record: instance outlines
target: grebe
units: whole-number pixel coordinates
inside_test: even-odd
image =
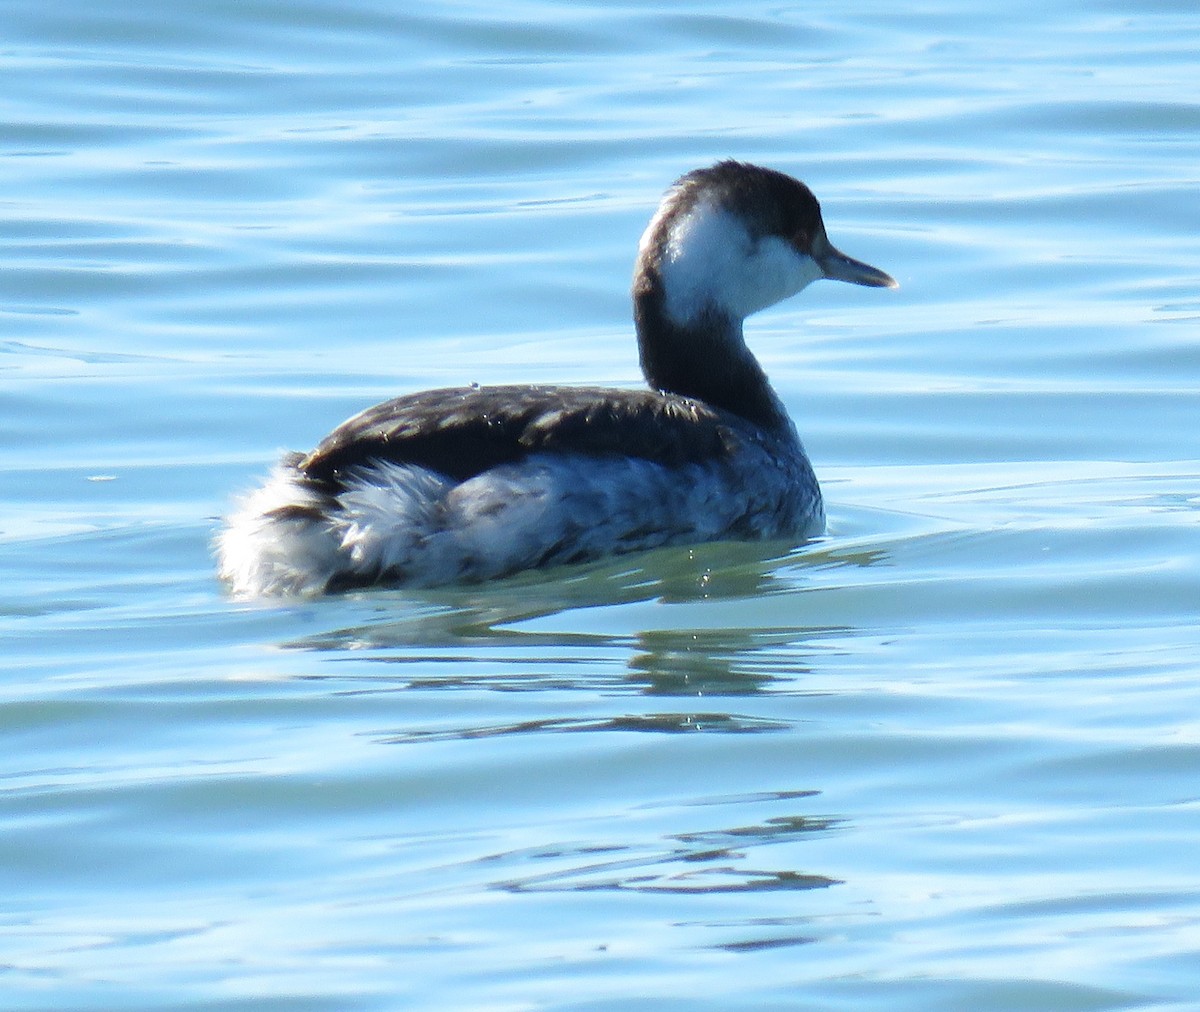
[[[733,160],[687,173],[668,191],[640,241],[633,283],[633,303],[641,366],[650,390],[547,386],[466,387],[414,393],[372,407],[336,427],[311,453],[285,455],[264,486],[244,499],[217,540],[221,578],[240,596],[312,594],[373,584],[428,586],[489,579],[533,567],[576,562],[665,545],[728,539],[804,538],[823,531],[824,513],[819,485],[791,420],[743,338],[743,318],[797,293],[819,277],[878,287],[897,287],[890,275],[839,253],[828,241],[818,202],[804,183],[777,171]]]

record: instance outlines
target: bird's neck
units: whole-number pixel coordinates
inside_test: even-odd
[[[792,427],[783,405],[771,387],[764,371],[743,341],[742,322],[713,307],[699,311],[684,325],[674,320],[667,311],[660,280],[650,273],[637,277],[634,288],[634,310],[642,370],[649,385],[658,390],[691,398],[740,416],[768,430],[787,430]]]

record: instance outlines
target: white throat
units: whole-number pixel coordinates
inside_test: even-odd
[[[806,286],[824,275],[812,257],[798,253],[790,243],[773,235],[755,240],[740,217],[710,202],[701,202],[684,214],[670,226],[661,254],[660,265],[667,313],[676,324],[686,326],[705,310],[716,310],[737,321],[801,291]],[[660,212],[641,239],[643,256],[654,234],[660,216],[671,211],[669,203]]]

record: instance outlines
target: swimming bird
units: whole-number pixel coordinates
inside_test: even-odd
[[[263,486],[243,499],[217,539],[220,576],[239,596],[310,595],[375,584],[426,586],[487,580],[534,567],[574,563],[660,546],[730,539],[804,539],[824,530],[824,512],[819,485],[792,421],[743,338],[743,320],[824,278],[877,287],[897,287],[890,275],[840,253],[828,240],[818,201],[804,183],[784,173],[744,162],[725,161],[684,174],[668,191],[640,240],[632,290],[640,362],[649,390],[537,385],[469,386],[410,394],[376,405],[340,424],[310,452],[286,454]]]

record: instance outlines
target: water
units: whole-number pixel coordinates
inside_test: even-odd
[[[11,0],[2,5],[0,325],[0,773],[0,986],[8,1009],[1190,1008],[1200,990],[1200,806],[1198,333],[1200,14],[1187,2],[812,5],[441,3],[408,12],[378,1],[60,5]],[[465,590],[367,593],[287,607],[229,602],[213,579],[208,544],[218,517],[284,447],[306,448],[353,410],[402,391],[473,381],[638,382],[626,289],[635,241],[663,186],[685,169],[732,154],[800,174],[820,195],[833,241],[900,279],[898,293],[821,284],[752,323],[751,340],[795,417],[827,491],[831,532],[813,545],[679,549]]]

